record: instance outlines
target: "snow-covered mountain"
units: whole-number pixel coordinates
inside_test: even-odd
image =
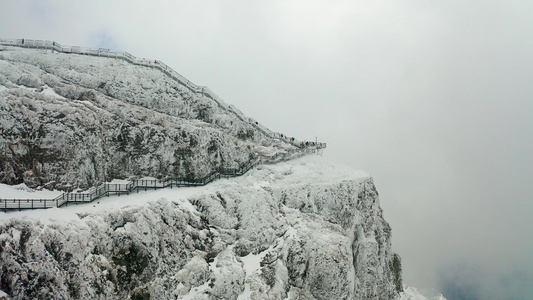
[[[371,178],[366,174],[327,163],[319,156],[308,156],[288,162],[257,167],[242,177],[220,180],[201,188],[170,189],[105,199],[98,203],[43,210],[3,214],[0,227],[1,289],[15,298],[41,298],[190,299],[393,299],[402,289],[400,258],[391,252],[391,229],[383,218],[376,189]]]
[[[67,189],[82,188],[113,179],[146,176],[160,177],[199,178],[219,168],[237,168],[261,157],[277,164],[259,165],[241,177],[217,180],[206,186],[145,191],[100,199],[91,203],[40,210],[0,212],[0,299],[300,299],[429,299],[402,284],[400,257],[391,251],[391,228],[383,218],[376,187],[368,174],[328,163],[320,156],[302,156],[302,150],[290,139],[278,139],[237,113],[229,106],[191,89],[154,68],[133,65],[121,60],[6,47],[0,49],[0,181],[11,184],[24,182],[18,186],[0,185],[0,197],[25,198],[32,194],[52,195],[56,192],[35,191],[25,186]]]
[[[278,159],[295,155],[300,150],[292,144],[269,136],[235,112],[231,107],[195,91],[168,76],[156,68],[137,66],[122,60],[0,46],[0,159],[0,182],[12,184],[24,182],[29,186],[41,186],[64,189],[85,188],[110,179],[146,176],[161,178],[198,179],[219,168],[240,168],[259,156]]]

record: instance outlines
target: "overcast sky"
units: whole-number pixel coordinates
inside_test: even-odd
[[[329,143],[324,157],[370,172],[375,178],[385,216],[393,228],[393,250],[402,256],[405,283],[419,288],[436,287],[450,299],[533,299],[533,41],[533,1],[456,0],[438,1],[407,0],[401,1],[320,1],[269,1],[235,0],[144,1],[0,0],[0,37],[54,40],[62,44],[126,50],[135,56],[161,60],[195,83],[208,86],[223,99],[273,130],[298,138],[317,139]]]

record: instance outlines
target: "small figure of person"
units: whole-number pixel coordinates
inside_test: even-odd
[[[22,41],[21,43],[23,46],[24,42],[24,38],[22,38]]]

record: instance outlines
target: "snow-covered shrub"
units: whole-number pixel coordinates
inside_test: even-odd
[[[0,74],[0,86],[3,86],[7,88],[12,88],[14,87],[12,82],[9,80],[8,79],[4,74]]]
[[[83,89],[76,86],[70,85],[61,85],[63,86],[58,86],[54,87],[54,91],[58,94],[68,99],[79,99],[80,95],[83,91]]]
[[[115,178],[150,176],[160,178],[200,179],[218,169],[240,168],[262,155],[255,147],[264,141],[264,151],[269,157],[286,158],[298,150],[293,147],[274,142],[243,119],[238,117],[223,104],[189,89],[157,69],[134,66],[128,63],[113,59],[51,53],[22,49],[10,49],[0,54],[0,82],[3,95],[0,99],[0,130],[5,138],[0,141],[8,149],[25,150],[17,144],[29,146],[27,151],[5,151],[0,154],[0,162],[7,163],[0,178],[3,182],[20,183],[25,172],[33,169],[32,162],[42,163],[42,170],[24,176],[34,184],[40,182],[51,188],[86,188],[96,183]],[[36,88],[18,88],[22,84]],[[53,89],[43,88],[44,84]]]
[[[45,84],[44,83],[41,79],[36,76],[32,74],[24,74],[17,80],[17,84],[32,88],[38,88],[43,86]]]
[[[41,78],[45,84],[52,88],[54,88],[60,81],[60,80],[57,76],[50,74],[43,74],[41,77]]]

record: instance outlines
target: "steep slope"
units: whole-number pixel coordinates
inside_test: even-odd
[[[174,190],[161,200],[147,193],[120,197],[122,206],[135,202],[134,198],[144,197],[148,201],[143,205],[110,209],[103,199],[101,204],[72,206],[41,211],[29,211],[0,215],[0,289],[15,299],[36,298],[159,299],[393,299],[402,291],[400,258],[391,252],[391,229],[383,218],[376,189],[371,178],[366,174],[330,164],[313,155],[289,162],[259,167],[240,178],[221,180],[188,194],[191,189]]]
[[[145,176],[192,179],[200,178],[219,168],[238,168],[261,156],[269,156],[274,159],[293,156],[299,151],[296,147],[266,135],[238,116],[226,106],[188,88],[156,69],[134,65],[121,60],[6,47],[0,47],[0,182],[12,184],[23,182],[30,186],[43,186],[62,189],[85,188],[110,179]]]

